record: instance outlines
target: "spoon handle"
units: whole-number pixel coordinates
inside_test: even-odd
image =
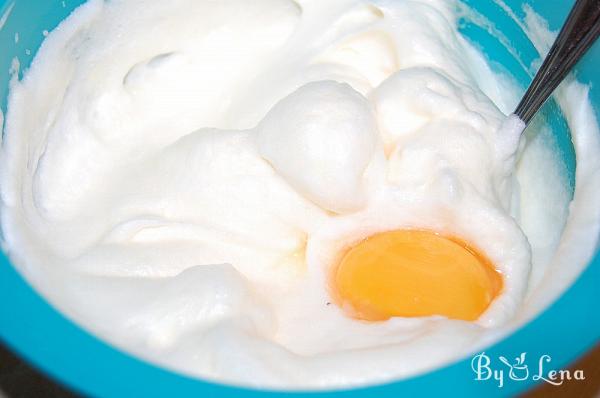
[[[571,69],[592,45],[600,33],[600,0],[577,0],[551,49],[524,96],[515,111],[516,115],[527,124],[545,102]]]

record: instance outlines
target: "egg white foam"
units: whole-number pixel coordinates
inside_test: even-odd
[[[577,184],[571,208],[565,173],[543,125],[518,147],[523,124],[514,117],[506,117],[520,94],[504,76],[493,73],[483,57],[457,32],[457,3],[442,0],[390,1],[329,0],[117,1],[90,0],[47,37],[25,77],[12,85],[1,164],[2,222],[8,253],[24,275],[56,306],[93,333],[148,360],[193,375],[244,385],[317,388],[357,385],[413,375],[452,360],[500,337],[549,304],[583,268],[597,244],[600,183],[598,128],[585,88],[575,81],[563,88],[559,99],[572,131],[577,155]],[[349,318],[332,302],[327,274],[345,248],[375,233],[405,228],[426,229],[461,238],[484,252],[504,276],[504,291],[475,323],[435,317],[364,322]]]

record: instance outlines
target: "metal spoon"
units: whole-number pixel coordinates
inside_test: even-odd
[[[524,96],[514,112],[525,124],[529,123],[533,117],[572,68],[588,50],[598,37],[600,33],[600,0],[577,0],[566,20],[558,36]]]

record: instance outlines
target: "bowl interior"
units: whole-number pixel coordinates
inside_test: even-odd
[[[266,393],[253,390],[224,386],[186,377],[148,364],[110,347],[84,331],[64,317],[35,292],[12,266],[3,251],[0,255],[0,310],[0,339],[37,366],[74,388],[96,396],[147,396],[219,394],[229,396],[252,396]],[[553,306],[517,332],[487,350],[489,354],[513,357],[524,351],[539,358],[551,346],[554,366],[563,366],[591,347],[600,337],[600,321],[594,304],[600,299],[596,284],[600,277],[600,259],[597,252],[596,257],[572,287]],[[0,73],[0,109],[6,114],[7,94],[11,78],[22,77],[44,38],[43,32],[53,30],[82,0],[31,0],[27,2],[0,1],[0,71],[17,70],[16,74]],[[532,76],[532,66],[540,55],[514,19],[524,19],[523,2],[516,0],[464,0],[468,5],[492,21],[496,32],[467,20],[461,22],[461,32],[485,54],[495,69],[511,74],[524,91]],[[466,395],[504,395],[517,393],[529,387],[531,382],[508,382],[501,391],[492,383],[474,382],[469,357],[454,364],[419,377],[385,385],[349,391],[345,394],[360,396],[397,396],[401,394],[446,393],[449,385]],[[542,114],[550,124],[558,150],[567,169],[571,188],[575,186],[575,153],[567,125],[556,103],[550,100]],[[600,76],[595,72],[600,64],[600,46],[596,45],[577,68],[578,79],[585,83],[592,83],[590,96],[596,110],[600,110]],[[557,29],[565,18],[573,1],[553,2],[542,0],[528,0],[528,4],[549,22],[551,28]],[[501,31],[504,39],[497,37]]]

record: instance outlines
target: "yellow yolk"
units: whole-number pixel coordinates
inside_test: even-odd
[[[398,230],[374,235],[354,246],[343,257],[333,274],[333,290],[341,306],[351,311],[352,315],[360,319],[374,321],[387,319],[391,317],[415,317],[437,315],[468,321],[476,320],[488,307],[502,289],[502,277],[485,257],[460,240],[441,236],[433,232],[413,230]]]

